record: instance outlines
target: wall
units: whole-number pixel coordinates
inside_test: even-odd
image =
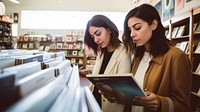
[[[162,2],[167,4],[167,2],[170,3],[168,2],[173,2],[174,4],[174,8],[173,6],[174,10],[174,16],[176,16],[182,14],[191,10],[193,10],[191,9],[199,6],[200,6],[200,0],[131,0],[133,1],[133,7],[137,6],[143,3],[148,3],[153,5],[154,6],[159,3],[162,3],[159,5],[163,5]],[[180,2],[181,1],[183,4],[183,8],[179,9],[177,7],[178,1]],[[160,13],[163,13],[163,6],[160,7],[162,8],[161,10],[162,12]],[[190,2],[185,2],[188,1]]]
[[[7,14],[16,12],[20,14],[21,10],[37,10],[56,11],[94,11],[107,12],[105,11],[112,12],[128,12],[132,7],[132,0],[18,0],[22,3],[18,4],[14,4],[10,2],[7,0],[3,0],[4,3],[6,7],[6,12]],[[33,33],[38,32],[35,34],[44,34],[48,33],[55,34],[62,34],[62,35],[66,33],[66,30],[40,30],[24,29],[20,29],[20,19],[19,17],[18,30],[18,35],[23,35],[24,33],[31,32]]]
[[[18,5],[12,3],[7,0],[3,0],[6,6],[6,13],[8,14],[11,12],[16,12],[20,14],[20,11],[23,10],[45,10],[50,11],[48,10],[63,11],[97,11],[106,12],[104,11],[113,12],[127,12],[134,7],[134,3],[138,0],[19,0],[21,3]],[[19,19],[18,30],[19,28],[18,34],[21,35],[28,32],[36,32],[36,34],[43,34],[47,33],[58,34],[65,34],[66,30],[40,30],[24,29],[20,29],[20,17]],[[192,8],[200,5],[200,0],[191,0],[190,2],[186,3],[186,0],[182,0],[184,1],[184,8],[178,10],[177,11],[175,6],[175,15],[178,15],[188,11],[192,9]],[[162,0],[140,0],[141,4],[143,2],[151,3],[149,4],[155,5]],[[172,0],[176,3],[178,1],[176,0]],[[163,0],[165,1],[167,0]]]

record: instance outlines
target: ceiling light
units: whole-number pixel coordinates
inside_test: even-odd
[[[19,4],[20,2],[16,0],[8,0],[14,3]]]

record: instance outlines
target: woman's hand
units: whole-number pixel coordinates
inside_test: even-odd
[[[158,111],[160,108],[160,101],[159,97],[155,94],[151,92],[145,92],[146,96],[144,97],[142,97],[136,96],[135,99],[132,99],[135,101],[139,104],[145,107],[146,108],[147,108],[154,111]]]
[[[105,98],[112,103],[116,103],[117,101],[115,97],[111,94],[102,92],[101,90],[97,91],[102,95],[104,95]]]

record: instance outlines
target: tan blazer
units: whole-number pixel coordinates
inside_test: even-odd
[[[127,53],[124,46],[122,45],[116,49],[113,54],[104,72],[104,74],[109,74],[126,73],[130,73],[131,69],[131,56],[127,54]],[[124,105],[119,104],[115,103],[110,103],[106,98],[102,97],[102,111],[105,112],[123,112]],[[93,70],[93,74],[99,74],[99,73],[102,63],[104,55],[100,56],[102,57],[98,56],[96,60],[94,69]],[[93,92],[94,85],[91,86]]]
[[[191,64],[189,60],[187,55],[179,49],[175,47],[171,47],[169,51],[163,56],[161,56],[154,58],[150,62],[144,78],[144,83],[143,87],[145,91],[150,91],[158,95],[161,101],[161,111],[159,112],[191,112],[190,109],[190,100],[191,80],[192,75],[191,68]],[[134,62],[132,73],[135,74],[137,69],[139,65],[140,59],[135,57]],[[148,110],[147,110],[144,112],[152,112]]]

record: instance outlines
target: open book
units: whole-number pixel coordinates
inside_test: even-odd
[[[107,93],[108,94],[114,95],[118,102],[121,103],[133,103],[134,105],[134,101],[133,100],[135,96],[145,96],[145,94],[143,90],[140,87],[137,82],[134,78],[133,74],[131,73],[127,73],[125,74],[107,74],[109,75],[104,74],[90,75],[86,75],[87,78],[99,89],[103,92]]]

